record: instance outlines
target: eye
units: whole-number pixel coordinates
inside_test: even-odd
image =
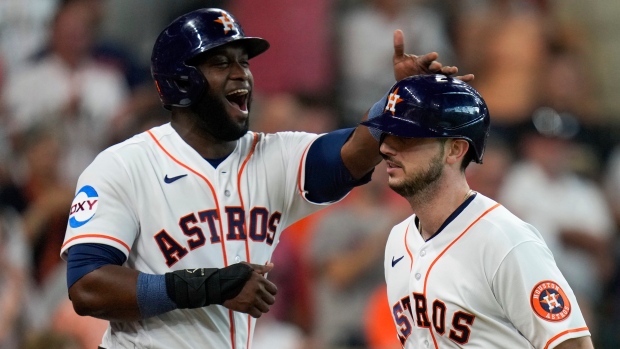
[[[229,63],[229,61],[227,60],[218,60],[220,61],[216,61],[211,64],[215,67],[224,68],[228,67]]]
[[[222,55],[218,55],[211,57],[207,62],[208,65],[214,67],[222,68],[226,68],[230,63],[229,59],[228,58]]]

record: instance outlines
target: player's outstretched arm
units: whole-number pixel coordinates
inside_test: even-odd
[[[559,349],[594,349],[594,347],[591,340],[591,337],[587,336],[586,337],[582,337],[569,339],[563,342],[554,348]]]

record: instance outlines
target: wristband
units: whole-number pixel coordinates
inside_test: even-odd
[[[177,308],[176,304],[171,300],[167,293],[166,287],[165,276],[142,273],[138,275],[136,295],[137,293],[137,302],[142,318],[146,318],[162,314]]]

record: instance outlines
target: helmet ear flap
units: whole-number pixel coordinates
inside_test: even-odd
[[[189,75],[175,76],[156,74],[153,75],[156,85],[157,90],[161,96],[174,96],[175,100],[170,99],[166,100],[162,99],[165,108],[171,111],[171,106],[174,105],[184,107],[191,105],[197,98],[201,96],[204,91],[206,84],[206,80],[204,76],[197,67],[188,66],[186,71]]]
[[[189,66],[187,80],[177,80],[177,86],[179,91],[182,95],[178,103],[182,106],[189,106],[193,102],[197,100],[203,93],[206,85],[206,80],[202,72],[198,68],[193,66]]]

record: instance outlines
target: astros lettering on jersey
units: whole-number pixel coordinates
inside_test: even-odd
[[[264,265],[269,261],[282,231],[289,225],[323,206],[307,202],[302,191],[306,150],[318,135],[299,132],[283,132],[269,135],[249,132],[237,142],[237,148],[215,169],[183,140],[167,123],[104,150],[84,172],[78,182],[78,189],[72,205],[69,226],[61,252],[66,257],[67,249],[77,243],[94,243],[110,245],[124,252],[127,257],[126,266],[146,273],[161,274],[175,270],[208,267],[220,268],[243,261]],[[205,348],[246,348],[252,337],[255,320],[246,314],[234,312],[220,305],[212,305],[205,308],[176,310],[136,322],[111,322],[103,340],[104,347],[194,348],[190,343],[202,342]]]
[[[585,336],[590,334],[573,293],[565,279],[558,269],[551,253],[536,229],[519,219],[493,200],[477,193],[471,202],[436,235],[427,241],[423,240],[415,224],[415,214],[393,228],[387,242],[384,266],[388,292],[388,298],[398,337],[404,348],[539,348],[553,348],[566,339]]]

